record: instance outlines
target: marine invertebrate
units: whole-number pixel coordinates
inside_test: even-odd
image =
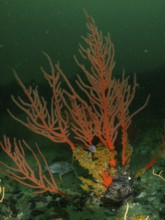
[[[79,51],[81,56],[84,60],[84,65],[75,57],[75,61],[83,73],[83,77],[79,74],[76,81],[77,86],[83,96],[73,87],[58,64],[54,66],[51,59],[48,54],[44,53],[49,63],[51,71],[47,72],[42,66],[41,69],[43,76],[49,85],[52,92],[50,106],[44,98],[40,95],[37,87],[33,89],[32,86],[26,88],[24,84],[15,72],[15,76],[27,99],[12,96],[12,100],[20,110],[24,112],[26,116],[25,121],[18,117],[8,110],[9,114],[16,120],[21,123],[33,132],[46,137],[54,142],[67,143],[71,148],[75,157],[85,169],[87,168],[92,177],[100,183],[96,185],[91,179],[91,181],[81,178],[85,188],[85,183],[94,187],[96,191],[99,184],[103,190],[105,192],[112,182],[115,169],[117,165],[127,166],[129,164],[132,151],[130,150],[128,142],[128,129],[134,116],[142,110],[148,104],[149,96],[142,106],[133,112],[130,112],[130,106],[135,96],[136,91],[138,84],[134,75],[133,84],[129,84],[129,77],[125,77],[123,72],[121,79],[116,79],[113,74],[113,70],[115,65],[114,56],[115,52],[114,47],[109,34],[103,37],[103,35],[96,25],[94,19],[85,12],[88,32],[86,36],[82,37],[86,46],[80,45]],[[116,149],[115,142],[119,134],[121,134],[122,145],[121,154],[121,161],[117,160],[116,155]],[[99,138],[99,144],[93,155],[88,154],[91,146],[95,137]],[[82,147],[77,147],[77,139]],[[65,86],[61,85],[62,80]]]
[[[109,161],[110,161],[114,160],[116,153],[116,151],[112,151],[112,152],[101,143],[100,143],[96,146],[96,150],[93,154],[89,151],[84,150],[81,146],[76,148],[73,152],[73,155],[75,159],[79,161],[80,165],[84,168],[88,170],[90,176],[87,178],[85,178],[81,176],[79,177],[82,182],[82,188],[86,191],[92,191],[98,196],[102,195],[106,192],[107,188],[111,185],[112,181],[112,177],[115,175],[116,171],[114,167],[113,166],[109,167]]]
[[[37,157],[37,155],[33,149],[23,140],[24,141],[17,141],[15,138],[13,145],[11,142],[5,135],[4,138],[4,142],[0,142],[0,146],[3,150],[10,158],[14,164],[15,166],[11,165],[7,165],[7,164],[1,161],[0,162],[1,167],[0,168],[0,172],[8,177],[13,179],[26,186],[33,189],[33,193],[37,194],[46,192],[47,191],[67,196],[68,195],[64,193],[59,190],[52,173],[51,172],[47,162],[44,156],[40,150],[38,146],[36,146],[37,150],[39,154]],[[38,171],[37,175],[34,169],[26,159],[24,147],[27,150],[29,150],[33,157],[38,169]],[[46,166],[49,176],[49,177],[46,176],[42,168],[41,162],[42,163]],[[4,196],[4,189],[5,188],[1,187],[2,193],[2,200]]]
[[[5,187],[0,185],[0,197],[1,195],[0,199],[0,203],[2,203],[4,199],[5,195]],[[0,181],[1,183],[1,179]]]

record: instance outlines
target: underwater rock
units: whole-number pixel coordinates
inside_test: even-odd
[[[112,183],[110,187],[108,189],[105,195],[105,198],[109,199],[115,202],[119,202],[123,201],[127,198],[133,193],[134,189],[134,184],[135,180],[131,173],[127,170],[125,168],[121,168],[114,178]]]

